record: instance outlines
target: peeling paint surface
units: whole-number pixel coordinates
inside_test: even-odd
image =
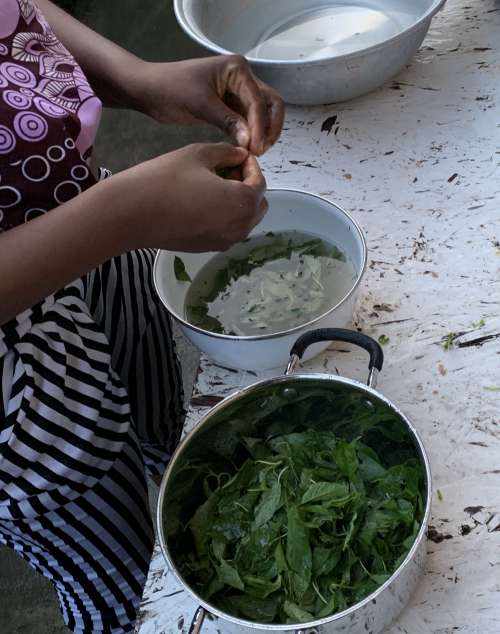
[[[321,194],[345,208],[363,227],[368,241],[369,261],[353,324],[384,343],[386,362],[377,388],[406,413],[421,435],[429,455],[434,479],[434,498],[426,572],[413,600],[387,634],[499,634],[500,626],[500,0],[451,0],[434,21],[424,45],[409,68],[379,91],[350,103],[316,108],[288,108],[284,134],[278,145],[262,160],[269,186],[298,188]],[[138,634],[186,633],[196,607],[168,572],[160,551],[156,548],[139,616]],[[257,380],[253,374],[222,370],[203,359],[186,428],[190,429],[217,400]],[[365,381],[368,364],[363,352],[337,343],[305,366],[305,370],[338,373]],[[201,631],[216,634],[217,626],[208,620]]]

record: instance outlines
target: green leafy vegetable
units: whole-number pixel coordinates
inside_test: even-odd
[[[174,261],[174,270],[175,276],[178,281],[187,282],[191,282],[191,279],[189,275],[186,270],[185,265],[183,261],[179,256],[175,256]]]
[[[272,518],[280,506],[281,498],[281,486],[279,480],[276,480],[273,484],[271,488],[263,492],[260,501],[255,510],[255,516],[254,525],[257,529],[262,526],[272,519]]]
[[[243,430],[232,458],[221,462],[220,472],[212,466],[199,465],[200,489],[204,492],[184,524],[180,523],[173,548],[179,569],[189,585],[219,608],[237,616],[262,623],[296,624],[316,620],[346,608],[367,596],[388,579],[407,555],[419,530],[424,508],[423,496],[424,480],[422,466],[406,432],[396,418],[366,408],[361,396],[357,400],[336,398],[334,407],[326,407],[324,397],[318,389],[316,398],[298,397],[291,406],[279,392],[258,403],[246,405],[246,410],[253,418],[253,431],[261,429],[260,437],[243,435],[248,428],[234,412],[233,427]],[[305,422],[319,417],[318,403],[322,403],[322,428],[312,428]],[[343,433],[343,419],[349,425]]]
[[[294,583],[293,589],[295,597],[300,601],[310,584],[312,569],[312,557],[308,531],[299,513],[297,507],[291,506],[287,512],[287,528],[286,551],[286,559],[288,564],[289,572]]]
[[[208,315],[208,306],[188,306],[188,316],[190,321],[195,325],[205,330],[212,332],[224,334],[224,330],[223,326],[219,320],[212,316]]]
[[[454,345],[455,340],[460,336],[456,333],[452,332],[450,332],[443,338],[442,342],[442,346],[445,351],[447,351],[451,349]]]
[[[384,334],[383,334],[379,336],[378,339],[379,344],[383,346],[384,345],[388,344],[390,340],[390,338]]]

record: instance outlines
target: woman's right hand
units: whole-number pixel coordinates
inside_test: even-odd
[[[114,188],[117,202],[126,206],[126,230],[130,239],[129,248],[152,247],[182,251],[197,252],[225,250],[233,244],[246,238],[254,226],[258,224],[268,209],[265,196],[266,183],[256,159],[247,150],[223,143],[217,144],[194,144],[143,163],[114,176],[101,184]],[[224,179],[215,172],[224,168],[240,168],[241,180]]]
[[[0,325],[55,291],[113,257],[133,249],[148,247],[197,252],[226,249],[232,244],[245,238],[266,212],[265,182],[256,160],[246,150],[223,144],[189,146],[131,168],[99,183],[40,217],[0,234],[0,294]],[[216,175],[216,170],[233,167],[227,172],[242,176],[240,180],[225,179]]]

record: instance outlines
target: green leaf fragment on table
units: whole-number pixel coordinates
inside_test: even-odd
[[[187,272],[183,260],[178,256],[174,256],[174,270],[175,276],[178,281],[187,282],[192,282],[191,278]]]
[[[457,334],[453,332],[449,332],[443,339],[441,344],[444,350],[447,351],[451,349],[454,345],[455,340],[459,337],[458,336]]]
[[[379,344],[383,346],[384,345],[388,344],[390,340],[390,338],[384,334],[383,334],[379,336],[378,339]]]

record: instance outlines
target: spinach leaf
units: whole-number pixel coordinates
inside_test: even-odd
[[[187,272],[183,260],[179,256],[175,256],[174,261],[174,272],[175,276],[178,281],[187,282],[192,282],[191,278]]]
[[[219,565],[217,568],[217,572],[219,580],[222,583],[239,590],[244,590],[245,588],[244,584],[239,575],[237,570],[230,565],[224,560],[221,560]]]
[[[349,488],[348,484],[339,482],[318,482],[310,485],[304,493],[302,497],[301,503],[306,504],[313,501],[322,501],[327,500],[332,501],[345,498],[349,496]]]
[[[201,505],[196,511],[189,523],[197,553],[201,556],[205,551],[208,538],[208,534],[206,527],[209,525],[216,508],[216,505],[219,494],[216,492]]]
[[[297,605],[289,601],[285,601],[283,606],[285,612],[290,618],[290,622],[294,622],[301,623],[309,621],[314,621],[314,616],[305,610],[302,609]]]
[[[310,545],[307,528],[302,521],[297,507],[291,506],[287,512],[287,530],[286,559],[291,570],[301,576],[306,589],[309,584],[312,570],[312,558]]]
[[[344,442],[340,442],[334,450],[334,454],[335,460],[341,472],[351,480],[355,479],[359,464],[356,450],[353,444]]]
[[[264,599],[281,588],[282,582],[281,576],[277,577],[274,582],[265,580],[254,576],[247,575],[242,578],[245,584],[246,592],[252,596]]]
[[[236,613],[236,616],[240,616],[256,622],[265,623],[272,623],[276,617],[278,607],[278,603],[271,597],[265,599],[261,599],[246,595],[237,595],[228,597],[225,601],[225,608],[221,605],[228,613]]]
[[[281,501],[281,487],[280,483],[277,479],[270,489],[266,490],[262,495],[261,499],[255,510],[255,519],[254,524],[256,528],[260,527],[267,523],[274,516],[275,512],[279,509]]]
[[[189,321],[194,325],[204,330],[211,332],[223,334],[224,332],[224,328],[220,321],[208,314],[208,308],[206,305],[200,306],[187,305],[186,308],[186,314]]]

